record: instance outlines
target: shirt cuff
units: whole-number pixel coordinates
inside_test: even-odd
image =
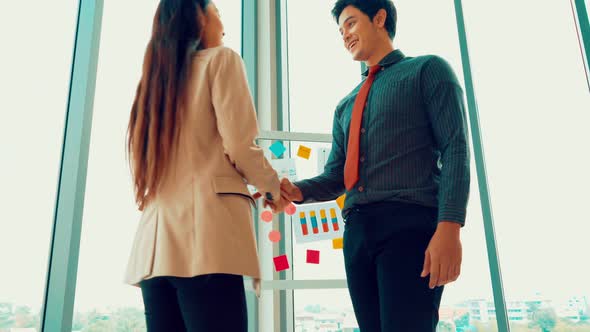
[[[465,225],[466,213],[466,209],[456,208],[452,208],[448,207],[446,208],[441,208],[439,212],[438,218],[438,222],[452,222],[460,224],[462,227]]]
[[[301,180],[303,181],[294,182],[293,184],[297,187],[298,187],[301,192],[303,197],[303,201],[295,201],[292,203],[298,204],[314,202],[315,201],[312,196],[312,188],[314,185],[307,180]]]

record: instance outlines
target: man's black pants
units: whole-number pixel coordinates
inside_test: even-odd
[[[439,321],[438,312],[444,287],[428,288],[429,277],[424,278],[420,276],[423,266],[426,249],[436,228],[437,218],[437,209],[410,204],[384,202],[356,207],[347,215],[344,237],[344,257],[349,290],[359,327],[362,332],[434,332]]]

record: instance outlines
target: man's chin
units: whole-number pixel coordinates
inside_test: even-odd
[[[354,61],[366,61],[365,57],[363,56],[362,52],[351,52],[351,56]]]

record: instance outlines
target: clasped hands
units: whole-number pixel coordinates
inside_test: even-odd
[[[302,201],[303,197],[302,193],[299,188],[292,183],[288,178],[282,178],[280,186],[281,194],[279,199],[275,199],[271,201],[267,200],[264,201],[264,207],[270,207],[275,214],[283,212],[287,206],[288,206],[294,201]]]

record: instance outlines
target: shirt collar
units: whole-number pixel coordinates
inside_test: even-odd
[[[396,63],[402,60],[405,56],[401,50],[397,49],[396,49],[384,57],[379,63],[379,65],[383,67],[387,67]],[[367,76],[368,74],[368,67],[362,74],[363,76]]]

